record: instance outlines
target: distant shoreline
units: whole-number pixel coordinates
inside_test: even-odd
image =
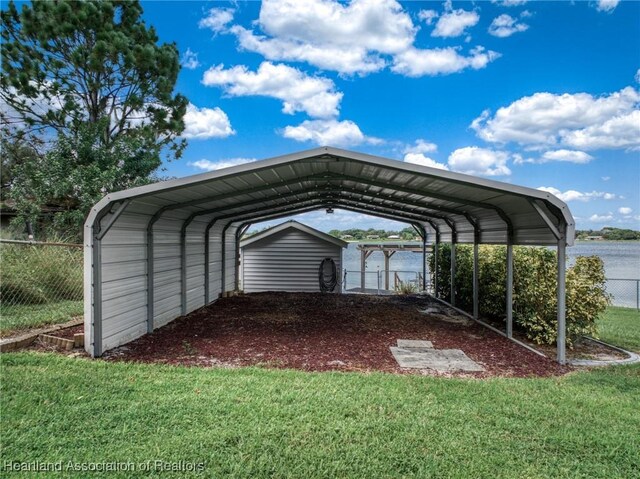
[[[369,243],[373,244],[380,243],[389,243],[398,244],[417,243],[421,244],[423,242],[420,240],[396,240],[381,239],[377,240],[342,240],[350,244],[356,244]],[[576,237],[575,242],[578,243],[592,244],[613,243],[640,243],[640,240],[635,239],[627,240],[595,240],[577,239]]]

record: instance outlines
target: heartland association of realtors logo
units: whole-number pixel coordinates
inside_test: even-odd
[[[26,462],[12,461],[4,461],[2,470],[5,472],[61,472],[65,471],[80,472],[132,472],[137,471],[160,472],[202,472],[205,468],[205,462],[198,462],[150,460],[141,462],[90,462],[58,461],[53,462],[35,461]]]

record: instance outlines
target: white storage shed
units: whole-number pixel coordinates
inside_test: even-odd
[[[348,243],[296,221],[288,221],[256,234],[240,242],[241,253],[242,287],[243,291],[248,293],[268,291],[320,292],[319,269],[322,262],[328,258],[334,262],[339,281],[341,277],[342,263],[342,251]],[[334,292],[341,292],[340,280]]]

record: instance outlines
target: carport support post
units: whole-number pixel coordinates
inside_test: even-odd
[[[506,334],[508,338],[512,338],[513,334],[513,246],[510,238],[507,245],[507,259],[506,257],[507,265],[506,298],[506,311],[507,315],[506,326]]]
[[[566,360],[566,305],[565,301],[566,297],[566,286],[565,282],[566,278],[566,224],[559,224],[560,237],[557,244],[557,259],[558,263],[557,268],[557,361],[561,364],[565,364]]]
[[[450,256],[451,258],[450,263],[451,267],[450,272],[450,290],[451,300],[450,304],[455,307],[456,301],[455,297],[456,289],[455,285],[456,269],[456,242],[457,240],[456,235],[453,231],[452,233],[451,252]]]
[[[427,285],[426,276],[426,243],[427,239],[426,234],[426,230],[427,229],[423,230],[422,247],[422,273],[423,277],[422,286],[422,291],[426,291],[426,283]]]
[[[367,250],[361,249],[361,286],[362,292],[364,292],[366,284],[366,261],[372,252]]]
[[[395,252],[393,251],[383,251],[384,257],[385,280],[385,290],[389,291],[389,275],[390,261],[391,255],[392,257]]]
[[[438,280],[439,266],[438,262],[439,258],[439,250],[440,236],[438,232],[436,232],[433,254],[434,254],[434,297],[438,298]]]
[[[93,274],[93,356],[98,357],[102,355],[102,268],[102,248],[101,241],[94,233],[93,244],[93,256],[92,260]],[[100,219],[96,224],[100,225]]]
[[[210,233],[211,229],[215,223],[216,219],[213,219],[207,226],[205,230],[205,246],[204,250],[205,262],[205,273],[204,277],[205,289],[205,305],[207,305],[211,302],[210,293]]]
[[[478,240],[477,236],[474,240],[473,249],[473,316],[475,320],[479,320],[479,249]]]
[[[230,227],[231,223],[229,222],[224,226],[222,230],[221,245],[221,296],[224,297],[226,290],[226,233],[228,228]]]
[[[245,223],[237,228],[235,239],[236,242],[235,247],[235,284],[235,290],[238,291],[240,290],[240,267],[241,263],[240,256],[240,240],[242,237],[250,227],[252,223]]]

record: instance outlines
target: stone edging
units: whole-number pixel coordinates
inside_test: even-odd
[[[591,337],[585,336],[587,340],[597,343],[626,354],[628,357],[624,359],[606,360],[591,360],[587,359],[581,360],[578,359],[569,361],[572,366],[583,366],[587,367],[616,365],[629,364],[634,364],[640,362],[640,355],[609,344]]]
[[[37,339],[39,335],[45,335],[63,329],[83,324],[84,319],[80,318],[81,319],[75,319],[68,322],[51,326],[45,328],[33,329],[17,336],[5,338],[0,341],[0,352],[8,352],[27,347],[33,343]]]

